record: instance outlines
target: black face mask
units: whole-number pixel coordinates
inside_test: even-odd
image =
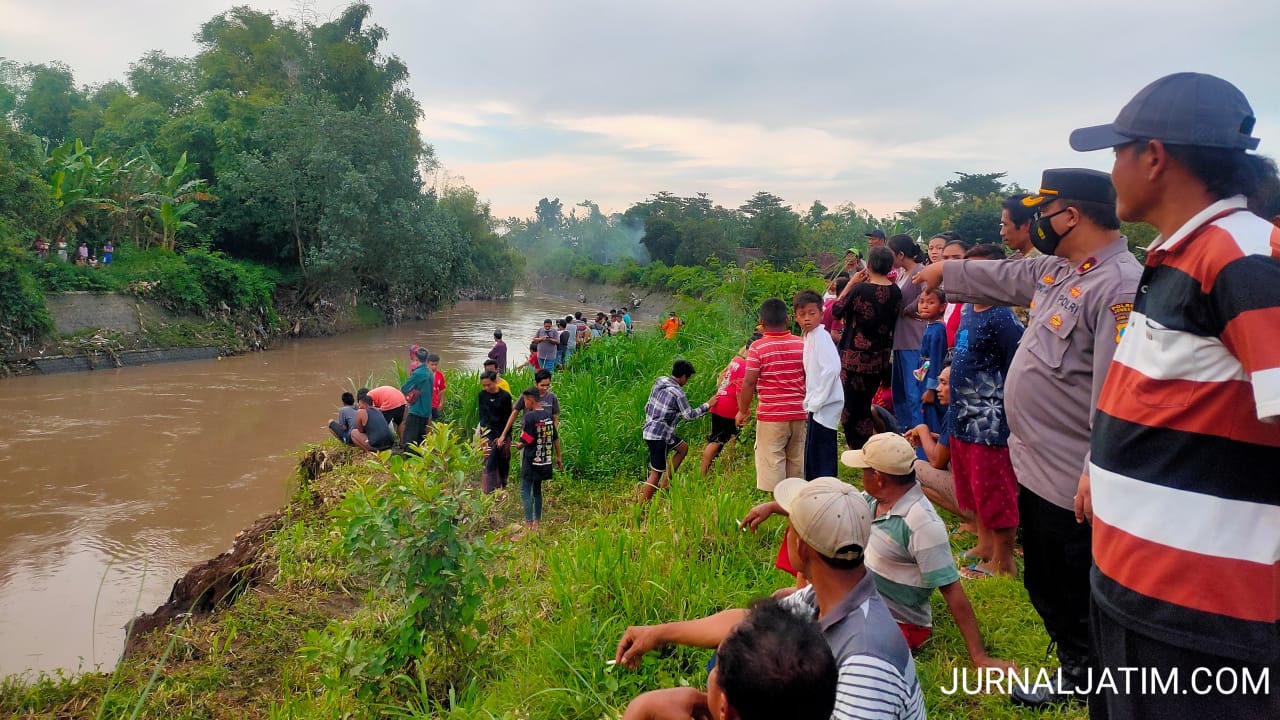
[[[1054,229],[1051,223],[1051,218],[1067,211],[1069,207],[1047,215],[1037,216],[1032,224],[1030,238],[1032,245],[1039,251],[1045,255],[1054,255],[1056,249],[1062,240],[1074,230],[1074,225],[1064,233],[1060,234]]]

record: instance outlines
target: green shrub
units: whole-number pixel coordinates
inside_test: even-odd
[[[22,251],[2,239],[7,228],[0,224],[0,345],[9,350],[15,350],[52,327],[46,308],[44,299],[37,282],[27,269],[27,261]]]
[[[78,266],[55,258],[32,262],[31,273],[41,289],[48,292],[87,291],[109,291],[117,289],[112,277],[104,273],[102,269],[85,266]]]
[[[495,555],[494,545],[480,525],[487,512],[487,502],[470,481],[479,468],[479,453],[474,445],[455,441],[449,424],[437,424],[425,440],[422,455],[393,456],[370,464],[377,476],[352,488],[336,512],[335,523],[341,549],[351,557],[354,572],[374,582],[370,605],[384,608],[385,617],[363,634],[349,624],[335,623],[323,634],[311,633],[304,653],[325,667],[325,683],[336,687],[353,678],[359,686],[382,679],[385,674],[413,673],[415,663],[425,656],[433,656],[432,671],[443,688],[465,676],[469,658],[488,628],[477,612],[487,592],[501,588],[502,578],[489,578],[485,566]]]

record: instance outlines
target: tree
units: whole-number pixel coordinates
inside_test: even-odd
[[[194,63],[189,59],[171,57],[160,51],[152,50],[136,62],[130,64],[128,75],[129,85],[137,96],[155,103],[169,113],[182,113],[189,109],[194,101],[196,90],[195,86],[196,70]]]
[[[778,269],[790,268],[804,253],[801,243],[801,225],[798,214],[786,208],[776,207],[759,211],[752,220],[752,235],[755,247],[759,248],[767,259]]]
[[[314,27],[310,34],[311,82],[315,90],[330,97],[340,109],[349,110],[360,108],[385,110],[407,122],[414,122],[420,114],[417,104],[403,88],[409,77],[408,68],[395,56],[384,58],[379,54],[379,45],[389,36],[385,29],[375,24],[367,24],[373,10],[366,2],[357,2],[349,6],[333,21]]]
[[[987,173],[975,173],[955,172],[959,177],[946,183],[938,189],[937,195],[940,200],[963,203],[968,201],[984,199],[991,195],[1004,193],[1005,188],[1003,179],[1007,174],[1003,172]]]
[[[688,266],[703,265],[710,259],[725,261],[732,260],[734,253],[734,247],[727,235],[726,229],[722,223],[714,219],[707,218],[700,220],[687,221],[682,230],[680,243],[674,256],[675,264]]]
[[[46,140],[52,145],[58,145],[69,139],[73,110],[82,103],[82,98],[76,90],[70,68],[61,63],[35,64],[25,66],[22,71],[29,79],[29,83],[16,109],[21,129]]]
[[[805,218],[806,225],[812,229],[817,229],[825,220],[828,209],[821,201],[815,200],[811,206]]]
[[[170,250],[176,250],[176,235],[182,229],[194,227],[194,223],[185,219],[197,206],[197,202],[217,199],[204,190],[206,183],[202,178],[190,178],[195,168],[187,164],[187,158],[185,152],[179,159],[171,173],[160,177],[155,189],[142,196],[154,206],[155,216],[162,226],[161,247]]]
[[[77,232],[88,224],[95,211],[112,212],[115,204],[100,194],[110,173],[107,160],[95,161],[89,150],[77,139],[63,144],[51,152],[44,164],[49,173],[48,179],[54,212],[48,235],[58,240],[72,242]]]
[[[746,203],[739,208],[740,212],[747,217],[753,219],[763,212],[785,208],[783,199],[766,191],[759,191]]]
[[[654,260],[670,265],[676,264],[676,254],[683,241],[683,237],[675,222],[661,216],[653,216],[645,224],[645,232],[641,242]]]
[[[535,210],[536,222],[542,229],[560,229],[564,224],[563,206],[559,198],[551,200],[544,197],[540,199]]]

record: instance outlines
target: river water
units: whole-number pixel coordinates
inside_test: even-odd
[[[0,676],[34,671],[111,669],[120,653],[127,620],[164,602],[174,581],[194,565],[229,548],[235,534],[258,517],[277,510],[286,499],[299,447],[326,438],[325,424],[334,417],[349,378],[362,385],[371,373],[390,380],[392,359],[406,361],[409,344],[422,344],[441,356],[442,369],[479,370],[498,327],[509,342],[509,363],[516,364],[541,320],[585,307],[563,299],[518,293],[510,302],[465,301],[422,322],[326,338],[295,341],[266,352],[223,359],[0,380],[0,402],[7,424],[0,445]]]

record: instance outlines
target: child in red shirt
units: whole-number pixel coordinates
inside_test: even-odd
[[[431,354],[428,358],[427,365],[434,375],[432,402],[432,422],[439,422],[443,421],[442,405],[446,384],[445,376],[439,369],[440,356],[436,354]]]
[[[701,457],[701,474],[707,475],[715,459],[730,439],[738,437],[739,429],[736,423],[737,406],[737,396],[742,387],[746,371],[746,357],[747,347],[743,346],[729,363],[720,376],[719,385],[715,398],[710,409],[711,421],[711,431]]]

